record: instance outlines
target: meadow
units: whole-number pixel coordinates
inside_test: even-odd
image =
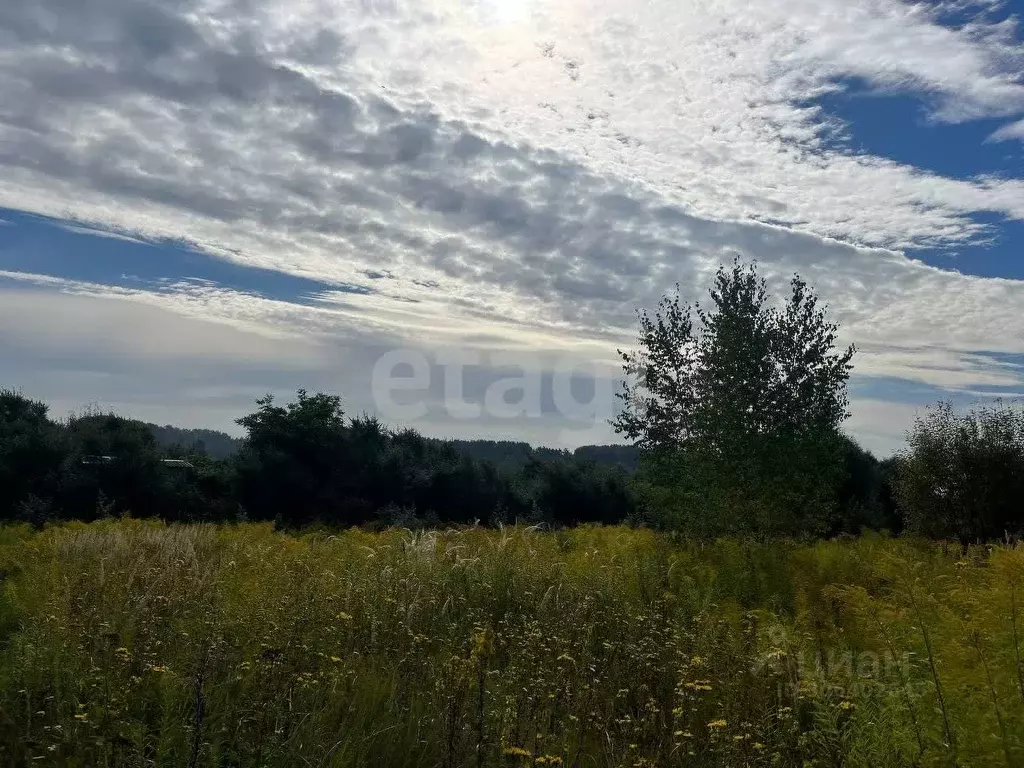
[[[690,541],[646,530],[598,526],[552,531],[520,527],[488,529],[278,532],[269,525],[174,525],[128,520],[0,528],[0,764],[88,766],[867,766],[1012,766],[1024,764],[1024,668],[1021,664],[1024,551],[1010,546],[972,548],[876,535],[822,542]]]

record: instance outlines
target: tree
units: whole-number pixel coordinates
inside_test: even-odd
[[[290,525],[302,525],[314,520],[340,516],[343,463],[348,437],[340,397],[321,393],[311,396],[299,389],[297,401],[284,407],[275,405],[271,394],[257,401],[257,411],[238,420],[238,424],[245,428],[247,435],[237,459],[240,500],[247,514],[254,519],[273,519],[279,516]]]
[[[798,533],[824,531],[836,513],[838,491],[843,478],[843,441],[838,428],[849,415],[846,388],[855,347],[837,352],[838,326],[827,320],[826,311],[803,279],[794,275],[786,305],[777,309],[755,267],[736,260],[730,269],[720,266],[710,291],[711,307],[683,305],[677,285],[675,295],[664,297],[653,316],[640,311],[639,352],[620,352],[627,380],[620,395],[624,407],[612,426],[643,448],[650,500],[679,524],[701,533]]]
[[[1007,534],[1020,535],[1024,529],[1024,411],[1001,402],[959,414],[949,402],[941,402],[917,419],[908,434],[908,449],[896,458],[895,496],[909,530],[922,535],[956,538],[965,543],[1002,537]]]
[[[71,450],[63,468],[63,476],[59,495],[61,507],[74,516],[89,518],[107,511],[143,516],[177,517],[176,501],[168,486],[160,462],[162,454],[147,424],[108,413],[86,412],[70,419],[65,428]]]
[[[636,505],[625,469],[618,467],[601,466],[592,461],[583,461],[572,458],[542,459],[533,458],[524,468],[524,477],[531,486],[531,496],[546,522],[561,526],[592,522],[615,524],[635,517]]]
[[[41,517],[50,515],[53,494],[58,482],[61,466],[67,453],[67,446],[57,425],[49,420],[47,406],[10,390],[0,390],[0,518],[19,516],[31,518],[33,522],[42,522]]]
[[[843,437],[845,476],[839,491],[840,514],[831,529],[831,533],[858,534],[864,529],[885,530],[895,535],[901,532],[903,524],[895,509],[891,499],[891,459],[881,463],[869,452],[847,437]]]

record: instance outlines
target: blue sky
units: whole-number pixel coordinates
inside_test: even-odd
[[[615,349],[632,343],[635,307],[651,307],[677,281],[690,299],[699,298],[716,266],[736,253],[757,260],[775,288],[797,270],[815,286],[858,349],[848,430],[879,454],[896,451],[916,411],[941,398],[961,405],[1024,391],[1024,1],[805,0],[752,5],[734,0],[383,0],[236,1],[40,0],[0,7],[0,383],[48,400],[57,414],[95,403],[150,420],[227,429],[267,390],[285,395],[299,387],[342,392],[352,411],[382,411],[374,366],[398,350],[427,361],[426,414],[410,421],[430,434],[500,437],[569,445],[613,439],[598,401],[589,415],[559,413],[553,394],[558,371],[575,365],[605,394],[618,380]],[[517,365],[539,377],[544,393],[539,412],[459,418],[445,405],[444,359],[457,353],[469,360],[464,390],[483,403],[486,389]]]
[[[1020,176],[1024,167],[1024,141],[993,141],[989,139],[1007,120],[998,118],[984,118],[958,123],[936,122],[930,114],[931,103],[927,96],[874,90],[869,83],[857,79],[841,80],[844,91],[813,100],[826,116],[842,121],[842,132],[829,142],[831,147],[856,153],[885,158],[945,177],[966,180],[982,176],[992,176],[1011,179]],[[1020,258],[1024,241],[1024,222],[987,211],[971,213],[971,219],[991,229],[964,247],[907,248],[906,254],[936,267],[984,277],[1024,278],[1024,259]],[[1024,6],[1024,0],[1013,5]]]
[[[186,242],[126,235],[99,230],[95,226],[8,209],[0,209],[0,218],[7,223],[0,231],[0,268],[6,271],[44,275],[56,278],[133,289],[173,291],[175,285],[182,282],[216,285],[255,296],[296,303],[310,302],[321,292],[331,290],[368,294],[373,291],[369,277],[364,284],[334,284],[271,269],[250,266],[242,262],[214,258]]]

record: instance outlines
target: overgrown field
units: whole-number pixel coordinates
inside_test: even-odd
[[[675,541],[653,532],[611,527],[545,532],[524,529],[288,535],[266,526],[170,526],[126,520],[44,529],[0,528],[0,764],[100,766],[781,766],[1024,765],[1024,670],[1021,665],[1024,552],[1010,548],[972,549],[876,537],[812,544]]]

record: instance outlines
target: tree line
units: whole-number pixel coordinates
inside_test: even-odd
[[[566,526],[584,522],[616,523],[637,516],[636,501],[628,468],[556,450],[529,451],[502,465],[472,454],[489,451],[486,444],[430,439],[412,430],[391,431],[371,416],[347,417],[338,396],[300,391],[293,402],[280,406],[270,396],[256,402],[256,410],[238,421],[246,433],[233,451],[221,445],[214,457],[204,448],[212,432],[176,446],[167,436],[196,438],[195,433],[177,432],[107,413],[88,412],[60,421],[49,418],[46,405],[11,390],[0,393],[0,519],[39,523],[65,519],[90,520],[112,515],[152,516],[174,521],[264,520],[286,525],[441,525],[522,521]]]
[[[784,301],[772,297],[755,267],[737,261],[718,270],[705,305],[684,305],[678,292],[665,297],[653,313],[640,313],[637,349],[621,352],[625,379],[615,426],[634,446],[589,446],[572,453],[508,442],[435,440],[411,430],[391,430],[370,416],[348,417],[339,396],[299,391],[295,401],[281,405],[268,396],[238,422],[245,434],[238,442],[220,433],[157,427],[106,413],[86,412],[62,421],[51,419],[44,404],[14,391],[0,391],[0,519],[36,522],[130,514],[191,521],[272,520],[283,526],[422,525],[521,522],[567,525],[590,522],[644,524],[696,536],[828,536],[874,529],[972,541],[1019,535],[1024,524],[1024,413],[1012,405],[999,403],[962,414],[942,403],[914,422],[904,452],[882,463],[841,431],[848,414],[847,383],[856,349],[837,347],[838,328],[807,284],[796,276]]]

